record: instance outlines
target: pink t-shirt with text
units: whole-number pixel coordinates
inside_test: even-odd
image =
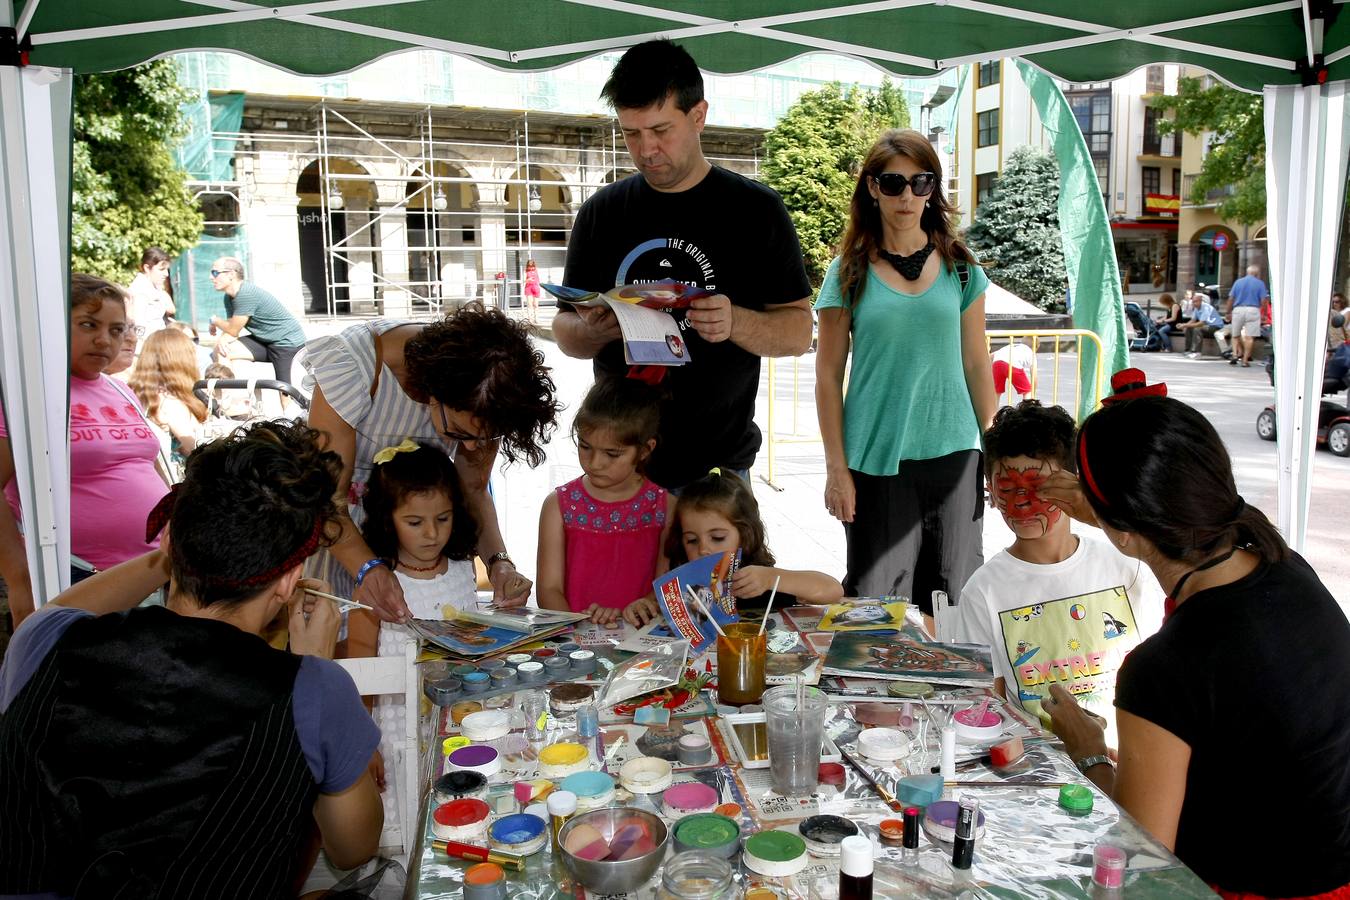
[[[100,375],[96,380],[70,378],[71,552],[102,570],[153,549],[159,541],[148,544],[143,540],[147,515],[168,490],[154,467],[160,444],[129,388],[116,386],[108,377]],[[5,485],[5,495],[17,520],[21,518],[16,482]],[[0,412],[0,437],[9,437],[5,419]]]

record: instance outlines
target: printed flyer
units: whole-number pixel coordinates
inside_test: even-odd
[[[681,334],[681,328],[669,310],[687,308],[694,299],[710,295],[701,288],[672,280],[661,280],[655,282],[617,286],[603,294],[555,284],[540,285],[562,303],[575,307],[597,307],[606,305],[614,312],[622,333],[626,362],[630,365],[682,366],[690,361],[689,348]]]
[[[689,641],[691,656],[696,656],[712,645],[716,637],[716,630],[693,600],[697,599],[720,626],[740,620],[735,600],[731,592],[731,582],[740,562],[740,550],[706,556],[683,565],[653,580],[653,588],[671,637]]]

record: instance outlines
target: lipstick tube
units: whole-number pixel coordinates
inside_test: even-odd
[[[519,854],[478,845],[452,841],[432,840],[432,847],[454,858],[475,862],[490,862],[515,871],[523,871],[525,864],[525,857]]]

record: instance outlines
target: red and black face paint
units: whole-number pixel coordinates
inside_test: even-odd
[[[1039,489],[1054,471],[1049,461],[1039,461],[1034,465],[1021,468],[1010,467],[1002,460],[996,462],[990,477],[993,502],[1011,529],[1022,537],[1038,537],[1045,534],[1061,517],[1062,511],[1051,502],[1039,496]],[[1039,528],[1039,534],[1026,533],[1034,528]]]

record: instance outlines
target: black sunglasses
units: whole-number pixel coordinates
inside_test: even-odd
[[[936,185],[936,175],[931,172],[920,172],[908,179],[900,173],[887,172],[874,176],[869,176],[876,185],[882,194],[893,197],[902,195],[907,185],[915,197],[925,197],[932,193]]]
[[[444,406],[438,404],[442,426],[441,434],[448,440],[460,443],[468,442],[487,443],[493,442],[500,439],[496,436],[474,435],[450,430]]]

